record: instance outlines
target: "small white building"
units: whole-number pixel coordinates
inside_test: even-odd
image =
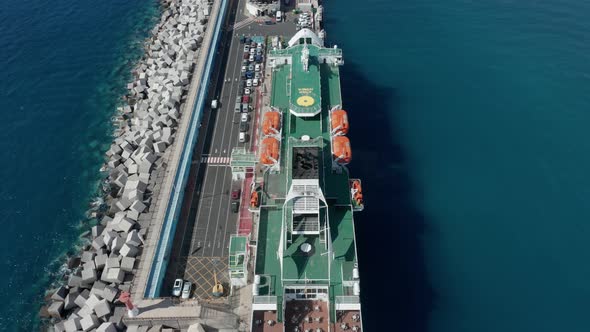
[[[266,0],[250,0],[246,2],[246,9],[250,15],[255,16],[266,16],[273,15],[280,10],[280,0],[274,0],[270,1]]]
[[[297,8],[305,12],[311,12],[312,10],[312,0],[297,0]]]

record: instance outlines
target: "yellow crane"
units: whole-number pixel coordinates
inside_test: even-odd
[[[220,297],[223,295],[224,291],[223,286],[220,281],[217,280],[216,273],[214,273],[215,284],[213,287],[212,291],[212,295],[215,297]]]

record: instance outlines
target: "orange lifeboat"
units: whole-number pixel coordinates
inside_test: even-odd
[[[254,208],[259,206],[259,198],[258,193],[257,191],[253,191],[251,195],[250,206]]]
[[[347,134],[349,129],[349,125],[347,113],[345,110],[338,110],[331,112],[331,125],[332,133],[335,134],[341,134],[343,135]]]
[[[279,142],[275,138],[271,137],[266,137],[268,138],[263,139],[260,146],[260,163],[267,165],[271,165],[275,163],[278,159],[279,153]]]
[[[332,143],[333,145],[333,155],[337,162],[341,164],[348,164],[351,160],[352,155],[351,152],[351,148],[349,139],[345,136],[335,136]]]
[[[264,114],[262,124],[262,130],[264,135],[268,135],[277,133],[279,129],[280,121],[280,115],[278,112],[274,111],[269,111]]]

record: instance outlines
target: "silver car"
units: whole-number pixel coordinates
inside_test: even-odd
[[[174,282],[172,293],[173,296],[180,296],[181,294],[182,289],[183,285],[183,280],[181,279],[176,279]]]
[[[186,281],[183,286],[181,298],[183,299],[187,299],[191,296],[190,295],[192,288],[192,283],[188,281]]]

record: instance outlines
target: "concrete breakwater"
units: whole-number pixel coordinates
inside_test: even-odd
[[[161,19],[146,42],[146,53],[134,71],[134,80],[128,84],[127,105],[120,107],[114,121],[117,125],[114,134],[115,139],[106,154],[108,159],[102,170],[109,174],[103,187],[105,208],[95,216],[101,221],[90,230],[91,244],[85,246],[80,256],[70,258],[68,262],[69,273],[64,283],[54,290],[44,311],[55,331],[114,331],[126,329],[122,320],[126,309],[117,300],[121,291],[129,291],[134,279],[137,258],[141,254],[151,215],[150,208],[159,190],[161,173],[165,171],[167,156],[176,138],[176,131],[183,111],[188,89],[193,79],[192,75],[207,25],[210,5],[206,0],[173,0],[165,2]]]

